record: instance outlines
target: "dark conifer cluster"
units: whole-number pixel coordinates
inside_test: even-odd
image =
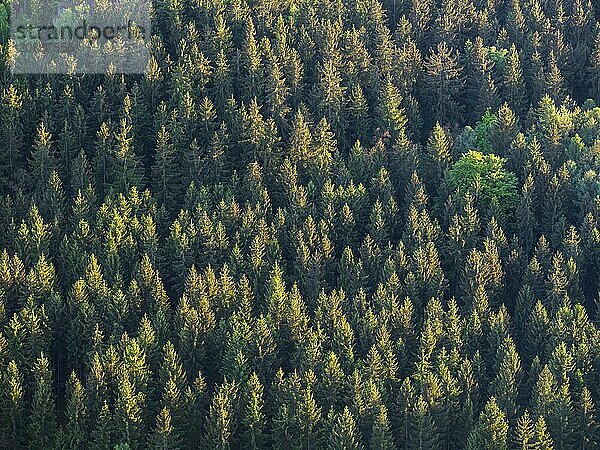
[[[13,48],[6,36],[6,2],[0,5],[0,338],[0,447],[14,449],[157,449],[590,450],[600,448],[600,312],[600,106],[600,4],[594,0],[154,0],[152,55],[144,75],[11,75]]]

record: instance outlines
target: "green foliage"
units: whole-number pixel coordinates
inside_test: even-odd
[[[354,419],[347,406],[342,412],[338,414],[331,431],[327,448],[331,450],[340,450],[344,449],[353,450],[358,450],[363,448],[359,436],[357,436],[356,424]]]
[[[484,154],[478,151],[469,151],[460,158],[447,172],[447,178],[454,190],[460,194],[470,192],[483,201],[483,205],[489,207],[493,202],[497,202],[504,212],[510,212],[517,204],[517,180],[515,175],[505,169],[506,160],[492,154]]]
[[[8,41],[9,31],[9,18],[8,9],[5,4],[0,4],[0,44],[4,45]]]
[[[488,402],[477,423],[469,436],[467,447],[469,449],[506,450],[508,448],[507,443],[507,439],[509,426],[504,413],[498,406],[493,396]],[[536,430],[534,431],[536,437],[539,441]]]
[[[146,73],[50,76],[13,74],[15,47],[7,40],[8,2],[0,2],[0,447],[14,449],[345,449],[470,450],[597,449],[600,445],[599,403],[600,355],[598,296],[600,284],[600,42],[596,1],[328,0],[172,0],[155,2]],[[57,23],[72,22],[76,13],[65,9]]]
[[[45,448],[49,447],[56,427],[55,407],[53,398],[52,379],[48,360],[42,353],[35,363],[33,370],[33,374],[35,381],[35,386],[30,420],[28,428],[28,441],[30,448]]]
[[[496,115],[492,114],[488,110],[477,124],[474,130],[474,149],[479,150],[486,155],[494,151],[490,142],[491,132],[498,119]]]

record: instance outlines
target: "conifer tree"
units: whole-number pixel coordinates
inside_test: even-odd
[[[219,111],[225,110],[226,102],[232,95],[232,87],[233,82],[230,63],[224,49],[221,49],[214,60],[213,85],[212,87],[211,98],[215,99],[215,105]]]
[[[502,90],[504,98],[513,111],[520,117],[525,113],[526,103],[526,94],[525,87],[519,54],[514,43],[509,50],[503,76]],[[516,0],[512,3],[519,4]]]
[[[52,142],[52,134],[48,131],[44,122],[41,122],[37,130],[33,151],[29,160],[29,169],[33,179],[34,196],[38,202],[42,199],[46,184],[53,170],[57,168],[58,164],[55,157],[55,153]]]
[[[102,196],[108,191],[110,179],[109,178],[109,172],[111,153],[115,144],[114,135],[109,124],[104,121],[97,132],[96,150],[94,154],[93,163],[94,172],[98,193]]]
[[[23,113],[23,96],[14,84],[10,84],[2,93],[2,104],[1,108],[2,114],[2,144],[0,144],[0,172],[2,175],[2,187],[5,192],[14,189],[11,182],[17,182],[17,173],[21,170],[22,158],[22,151],[24,127],[21,117]]]
[[[149,438],[148,446],[147,448],[155,450],[175,450],[181,447],[181,443],[172,426],[170,413],[168,408],[164,407],[159,413],[156,420],[156,425],[151,436]]]
[[[331,125],[334,132],[339,135],[345,135],[346,119],[346,93],[347,89],[342,83],[342,79],[339,72],[338,60],[338,56],[332,56],[325,60],[318,66],[318,80],[315,86],[315,96],[319,115],[325,117],[327,121]]]
[[[581,449],[591,449],[598,445],[599,439],[600,439],[599,428],[595,414],[595,407],[590,390],[586,387],[584,387],[581,393],[580,399],[577,403],[575,409],[575,441],[579,445]]]
[[[28,443],[31,448],[48,448],[51,444],[54,434],[56,426],[56,419],[55,404],[53,396],[53,382],[48,359],[42,353],[36,361],[33,370],[33,375],[35,383],[31,408],[31,415],[28,427]]]
[[[242,59],[246,73],[243,76],[242,82],[245,96],[248,99],[259,96],[261,92],[261,57],[260,50],[258,45],[254,20],[250,17],[246,23],[244,46],[243,50]]]
[[[245,411],[242,422],[245,429],[244,434],[244,440],[251,449],[258,449],[263,448],[265,441],[265,419],[264,408],[263,387],[256,373],[253,373],[248,380],[244,396]]]
[[[594,99],[599,100],[600,98],[600,29],[596,34],[594,41],[594,47],[591,55],[590,56],[590,64],[588,70],[590,77],[589,81],[590,87],[590,93]]]
[[[134,137],[132,134],[132,125],[126,117],[121,119],[119,127],[114,136],[116,147],[112,149],[109,159],[110,165],[108,169],[109,177],[109,185],[115,192],[127,192],[133,187],[141,188],[145,180],[144,169],[139,156],[135,154],[134,147]]]
[[[320,446],[322,437],[320,434],[321,430],[319,428],[321,420],[321,409],[316,403],[310,386],[304,392],[299,400],[298,411],[296,419],[300,433],[300,441],[304,448],[312,448]],[[339,430],[340,434],[340,439],[348,445],[352,443],[352,436],[353,434],[351,417],[349,418],[344,418],[344,423]],[[343,441],[348,437],[349,441]],[[361,439],[357,438],[358,442]]]
[[[317,176],[321,176],[329,172],[332,164],[335,153],[337,150],[337,143],[335,139],[335,135],[331,130],[327,120],[324,118],[319,121],[316,127],[314,134],[314,150],[313,148],[314,160],[313,164],[314,168],[313,173]]]
[[[3,406],[2,414],[3,420],[3,426],[13,445],[18,446],[23,442],[23,437],[24,401],[24,378],[15,361],[13,360],[7,364],[6,372],[3,376],[2,390]]]
[[[425,69],[425,76],[424,80],[426,92],[427,103],[433,120],[444,124],[449,123],[460,122],[462,115],[462,108],[459,99],[464,84],[464,80],[461,75],[462,69],[458,61],[458,52],[450,49],[445,42],[438,44],[435,50],[431,49],[429,54],[424,63]]]
[[[74,372],[72,372],[68,381],[68,385],[66,413],[67,418],[66,431],[66,437],[69,448],[81,448],[84,444],[88,442],[88,432],[87,423],[88,423],[86,399],[84,388]]]
[[[484,116],[488,110],[495,111],[499,105],[499,101],[497,89],[493,75],[495,60],[489,57],[489,53],[483,42],[483,38],[479,37],[475,39],[475,44],[467,49],[470,69],[467,76],[467,91],[471,91],[471,101],[474,117],[477,118]],[[466,100],[467,106],[470,101]]]
[[[378,125],[380,129],[380,133],[384,136],[389,135],[393,143],[404,133],[407,122],[406,114],[401,103],[402,100],[399,91],[390,78],[388,78],[382,87],[379,97],[378,107],[376,112],[379,119]]]
[[[380,405],[376,414],[371,435],[369,448],[373,449],[392,450],[396,448],[391,431],[390,423],[388,419],[387,409],[384,405]]]
[[[143,435],[143,416],[145,396],[142,392],[136,392],[136,386],[132,382],[128,373],[118,373],[117,398],[115,408],[115,433],[118,441],[128,444],[132,448],[138,448],[141,439]]]
[[[470,433],[467,444],[467,449],[476,449],[503,450],[507,449],[508,424],[505,413],[500,409],[494,397],[491,397],[481,414],[472,432]]]
[[[347,406],[342,412],[338,413],[329,436],[327,448],[331,450],[339,450],[344,449],[359,450],[363,448],[359,432],[356,428],[356,421]]]
[[[172,205],[179,193],[179,183],[175,160],[175,150],[170,140],[170,136],[164,125],[159,129],[157,140],[155,161],[152,170],[152,176],[154,183],[154,189],[158,202],[163,205]]]
[[[547,431],[545,422],[543,417],[539,417],[534,427],[534,431],[533,444],[534,448],[542,450],[552,450],[556,447],[553,446],[552,439]]]
[[[501,156],[504,156],[508,154],[512,143],[516,139],[518,131],[518,118],[506,102],[498,110],[497,119],[492,123],[490,141],[493,151]]]
[[[512,339],[508,338],[499,346],[496,356],[496,362],[498,369],[498,373],[493,385],[493,391],[499,405],[506,414],[509,423],[514,423],[518,410],[518,389],[519,377],[521,369],[521,362]]]
[[[203,444],[208,448],[224,450],[232,447],[234,434],[237,426],[237,421],[235,416],[237,391],[236,385],[225,381],[217,390],[213,396],[206,422]]]
[[[426,167],[428,171],[429,188],[429,192],[435,192],[451,162],[451,141],[449,137],[441,126],[438,121],[432,131],[427,144],[427,156]]]
[[[269,49],[266,57],[266,77],[264,89],[266,102],[269,112],[279,126],[285,126],[290,109],[288,103],[289,90],[285,82],[284,74],[279,62]]]
[[[408,432],[406,448],[412,450],[425,449],[423,448],[437,449],[441,448],[439,435],[428,406],[422,396],[419,396],[414,404],[409,420],[408,427]]]
[[[57,173],[54,169],[51,173],[47,182],[45,191],[43,195],[43,204],[46,215],[58,222],[64,217],[65,201],[65,195],[62,182]]]
[[[86,153],[82,150],[73,162],[70,177],[70,192],[75,195],[78,191],[85,192],[89,189],[93,190],[95,186],[92,169]]]
[[[562,103],[566,95],[565,90],[565,81],[555,58],[553,50],[551,50],[549,61],[549,65],[546,76],[545,85],[545,91],[558,104]]]
[[[289,150],[292,161],[297,162],[301,162],[310,161],[312,158],[312,135],[309,127],[309,123],[307,122],[303,112],[299,109],[293,121],[289,145]]]
[[[522,416],[517,421],[514,432],[512,448],[516,450],[527,450],[535,448],[535,435],[534,424],[529,413],[526,409]]]
[[[360,84],[356,83],[351,85],[348,92],[348,104],[347,108],[348,112],[348,135],[347,142],[350,143],[358,141],[368,142],[372,120],[370,114],[369,106],[363,89]]]
[[[98,450],[112,447],[115,441],[113,423],[113,417],[109,409],[108,403],[105,400],[99,412],[93,432],[91,434],[92,441],[90,447],[94,450]]]

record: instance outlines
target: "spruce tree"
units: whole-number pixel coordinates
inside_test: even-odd
[[[250,377],[247,383],[244,395],[244,415],[242,419],[242,423],[244,428],[244,440],[249,448],[254,450],[263,448],[265,441],[265,417],[264,408],[263,387],[255,372]]]
[[[588,66],[590,92],[591,96],[598,102],[600,99],[600,30],[598,30],[595,37],[593,50],[589,60],[589,68]]]
[[[526,93],[524,79],[518,52],[516,47],[513,43],[510,48],[507,57],[506,64],[504,70],[502,86],[503,97],[511,108],[521,118],[526,111]],[[513,2],[517,5],[517,0]]]
[[[509,428],[505,413],[500,409],[494,397],[491,397],[487,403],[472,431],[469,436],[467,443],[468,450],[474,449],[507,450],[507,440]]]
[[[94,429],[91,435],[91,439],[90,448],[94,450],[98,450],[110,448],[114,445],[115,441],[114,431],[113,416],[110,411],[108,404],[105,400],[97,417]]]
[[[429,408],[422,396],[418,396],[410,413],[408,425],[408,432],[406,444],[406,448],[412,450],[427,449],[440,449],[441,447],[439,434],[430,413]]]
[[[115,146],[111,151],[109,159],[109,168],[107,169],[109,176],[108,186],[116,192],[127,192],[133,187],[141,188],[145,181],[144,169],[141,160],[134,150],[134,137],[132,134],[132,125],[126,117],[121,119],[120,124],[114,136],[115,142]]]
[[[580,449],[591,449],[598,445],[600,438],[599,428],[595,414],[595,406],[590,391],[587,387],[583,387],[580,398],[575,407],[575,442],[579,443]]]
[[[343,411],[337,414],[329,435],[327,448],[330,450],[340,450],[344,449],[353,450],[359,450],[364,448],[361,442],[360,432],[356,427],[356,422],[348,407],[345,407]]]
[[[84,444],[88,442],[88,433],[87,400],[84,388],[74,372],[72,372],[68,381],[67,388],[67,396],[66,415],[67,419],[66,430],[66,437],[69,447],[74,449],[81,448]]]
[[[462,107],[459,99],[464,85],[464,80],[462,76],[462,68],[459,63],[458,58],[458,52],[449,48],[445,42],[438,44],[436,49],[431,49],[429,54],[424,63],[425,71],[424,82],[425,96],[430,112],[433,121],[437,121],[443,124],[460,122],[462,115]]]
[[[21,117],[23,113],[23,96],[14,84],[10,84],[2,93],[2,103],[1,107],[2,115],[1,126],[2,124],[0,151],[0,173],[2,177],[1,185],[4,192],[11,192],[14,188],[13,184],[18,180],[17,174],[22,170],[22,151],[24,127]]]
[[[535,435],[534,424],[528,411],[526,409],[522,416],[517,421],[514,431],[512,448],[516,450],[529,450],[535,448]]]
[[[55,404],[53,396],[53,384],[51,371],[49,361],[42,352],[35,362],[33,369],[33,377],[35,381],[31,410],[31,414],[28,427],[28,446],[33,449],[42,448],[48,448],[51,444],[56,428],[56,417]]]
[[[155,161],[152,170],[152,176],[154,183],[154,190],[158,202],[163,205],[172,205],[180,192],[179,185],[179,176],[175,160],[175,150],[170,140],[169,134],[164,125],[158,132]]]
[[[427,152],[426,167],[428,174],[427,178],[429,181],[428,191],[432,193],[436,191],[444,176],[451,162],[451,155],[452,145],[450,137],[446,133],[438,121],[432,131],[427,144]]]
[[[151,435],[150,435],[147,449],[148,448],[154,450],[175,450],[181,448],[181,441],[172,427],[169,409],[165,406],[159,413],[156,419],[156,424]]]
[[[235,416],[235,405],[237,394],[237,388],[235,384],[225,382],[215,391],[211,403],[208,415],[206,419],[205,432],[202,444],[208,448],[223,450],[233,447],[233,439],[235,431],[237,427],[237,420]]]
[[[378,107],[376,111],[378,119],[379,132],[384,136],[389,137],[394,142],[405,133],[405,129],[407,122],[406,114],[401,104],[402,100],[399,90],[393,83],[391,78],[387,78],[381,89],[379,96]]]
[[[52,134],[48,131],[44,122],[41,122],[38,128],[31,156],[29,160],[29,170],[31,174],[35,198],[38,202],[42,199],[46,184],[53,170],[57,169],[58,163],[55,157],[55,152],[52,141]]]
[[[2,395],[4,407],[2,411],[3,425],[12,445],[17,446],[22,445],[23,441],[24,397],[24,378],[15,361],[11,360],[6,367],[6,372],[3,376],[2,389]]]
[[[376,413],[374,420],[369,447],[371,449],[391,450],[396,449],[393,437],[391,433],[391,428],[386,407],[381,404]]]

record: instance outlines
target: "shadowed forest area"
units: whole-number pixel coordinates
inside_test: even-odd
[[[144,75],[12,75],[14,48],[8,36],[8,0],[0,3],[0,449],[207,449],[590,450],[600,448],[600,331],[600,106],[600,4],[593,0],[155,0],[150,60]]]

